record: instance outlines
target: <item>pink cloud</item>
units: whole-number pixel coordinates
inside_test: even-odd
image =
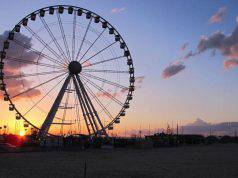
[[[235,45],[230,46],[230,53],[228,54],[230,58],[231,57],[238,58],[238,44],[233,44]]]
[[[141,77],[136,77],[135,80],[135,85],[140,84],[142,84],[145,78],[145,76],[139,76]]]
[[[7,91],[10,96],[13,96],[18,94],[32,87],[31,86],[32,81],[24,79],[25,78],[11,78],[13,79],[9,79],[5,80],[6,85],[7,87]],[[40,90],[36,89],[32,89],[32,90],[19,96],[13,99],[18,100],[22,98],[28,98],[26,97],[32,98],[41,95],[41,94]],[[4,72],[6,76],[10,76],[19,75],[19,70],[13,70],[7,71],[9,70],[4,70]],[[1,97],[0,99],[2,99]]]
[[[109,95],[115,96],[113,97],[117,97],[128,92],[128,88],[123,88],[119,90],[116,92],[114,92],[110,90],[106,91],[108,92],[100,91],[96,93],[97,97],[106,97],[110,98],[111,96]],[[145,76],[140,76],[135,78],[135,82],[134,84],[135,90],[136,90],[142,87],[143,81],[144,83]]]
[[[100,91],[98,92],[97,92],[96,96],[99,97],[106,97],[110,98],[111,94],[112,96],[114,95],[109,92]]]
[[[234,67],[238,66],[238,59],[227,59],[229,60],[225,60],[223,63],[224,69],[227,70],[228,70]]]
[[[221,22],[224,15],[226,11],[226,7],[223,7],[219,8],[219,10],[213,15],[212,15],[208,22],[210,24],[216,23],[220,23]]]
[[[111,11],[111,13],[116,14],[126,11],[126,7],[122,7],[120,8],[113,8]]]
[[[14,98],[13,99],[14,101],[19,100],[25,98],[31,98],[36,97],[41,95],[41,91],[37,89],[34,89],[26,93],[24,93],[21,95]],[[18,94],[19,90],[14,87],[15,88],[9,88],[8,90],[8,94],[10,94],[10,96],[14,96],[14,95]],[[3,94],[0,95],[0,100],[3,100]]]
[[[83,67],[88,67],[92,65],[93,64],[89,61],[86,61],[83,65]]]
[[[167,79],[177,74],[185,69],[185,66],[182,62],[178,61],[174,63],[173,63],[166,67],[162,73],[162,77],[163,79]]]

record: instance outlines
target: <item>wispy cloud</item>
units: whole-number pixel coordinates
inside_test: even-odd
[[[115,8],[111,9],[111,13],[116,14],[126,11],[127,8],[126,7],[123,7],[119,8]]]
[[[190,59],[189,58],[194,56],[197,55],[197,52],[193,52],[191,49],[187,54],[184,54],[186,55],[181,58],[184,60]]]
[[[223,17],[226,11],[226,7],[222,7],[216,12],[214,12],[216,13],[212,15],[208,22],[209,24],[218,23],[222,22]]]
[[[184,62],[178,61],[174,63],[173,63],[166,67],[162,73],[162,77],[163,79],[167,79],[177,74],[185,69],[185,65],[182,63]]]
[[[229,60],[225,60],[223,63],[225,71],[226,70],[228,70],[234,67],[238,66],[238,59],[227,59]]]
[[[187,42],[183,44],[180,49],[182,51],[186,50],[186,48],[187,48],[189,43]]]
[[[83,67],[88,67],[92,65],[93,64],[89,61],[85,61],[87,62],[84,62]]]
[[[129,89],[127,88],[123,88],[119,90],[115,92],[114,92],[111,90],[106,91],[108,92],[102,91],[97,92],[97,97],[102,97],[111,98],[111,96],[118,97],[122,95],[123,94],[127,93]],[[145,77],[146,76],[138,76],[140,77],[136,77],[135,80],[134,84],[135,90],[136,90],[142,87]]]

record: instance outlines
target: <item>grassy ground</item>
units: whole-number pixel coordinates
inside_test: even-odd
[[[91,149],[86,151],[76,152],[42,152],[20,153],[0,153],[0,178],[15,177],[38,177],[42,178],[47,177],[83,177],[84,167],[85,160],[87,164],[87,178],[101,177],[118,178],[143,178],[152,177],[156,178],[165,177],[199,177],[203,178],[208,177],[213,177],[217,178],[222,177],[231,177],[238,178],[238,144],[217,144],[219,145],[199,146],[191,146],[175,148],[143,149],[103,149],[99,150]]]

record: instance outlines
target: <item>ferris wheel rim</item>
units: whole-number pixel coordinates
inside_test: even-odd
[[[89,12],[95,16],[92,17],[100,17],[100,22],[107,22],[108,26],[105,28],[109,28],[110,27],[114,29],[115,33],[114,35],[116,34],[120,36],[120,40],[119,42],[125,43],[124,53],[126,51],[130,51],[126,43],[123,38],[114,26],[113,26],[106,20],[102,17],[100,16],[96,13],[84,8],[76,6],[66,5],[56,5],[52,6],[49,6],[42,8],[39,9],[33,12],[32,12],[26,16],[17,23],[17,25],[22,25],[24,19],[29,19],[31,15],[31,14],[36,13],[34,14],[39,14],[41,10],[49,11],[49,8],[58,8],[61,6],[68,8],[71,7],[75,10],[82,9],[84,14],[85,14],[88,12]],[[13,105],[14,109],[16,112],[16,113],[20,115],[23,120],[33,127],[38,130],[40,130],[40,128],[35,125],[24,116],[21,113],[15,106],[15,105],[11,98],[8,99],[8,100],[11,105]],[[108,129],[109,126],[114,123],[119,118],[120,118],[122,112],[125,112],[126,108],[122,107],[121,109],[114,119],[104,126],[100,131],[101,131],[104,129]],[[130,52],[128,56],[126,56],[127,60],[129,59],[132,61],[130,65],[128,65],[130,70],[130,68],[133,68],[134,69],[133,61],[131,55],[131,53]],[[4,90],[3,90],[5,94],[9,96],[9,94],[7,91],[6,85],[4,81],[5,80],[4,77],[1,80],[2,82],[5,86]],[[128,98],[129,95],[132,95],[133,91],[128,90],[127,96],[125,101],[124,104],[130,101]],[[129,81],[129,87],[134,87],[134,82]],[[15,30],[16,26],[9,32],[15,33]],[[130,75],[130,77],[134,77],[134,71],[128,75]],[[57,136],[57,135],[49,133],[46,133],[53,136]],[[2,50],[4,53],[5,51],[4,46]],[[3,62],[4,59],[1,58],[1,62]],[[3,69],[1,69],[1,73],[3,73]],[[8,39],[5,41],[9,41],[9,39]]]

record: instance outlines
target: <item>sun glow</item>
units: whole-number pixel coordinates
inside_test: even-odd
[[[22,137],[25,136],[25,132],[24,131],[20,131],[19,135]]]

